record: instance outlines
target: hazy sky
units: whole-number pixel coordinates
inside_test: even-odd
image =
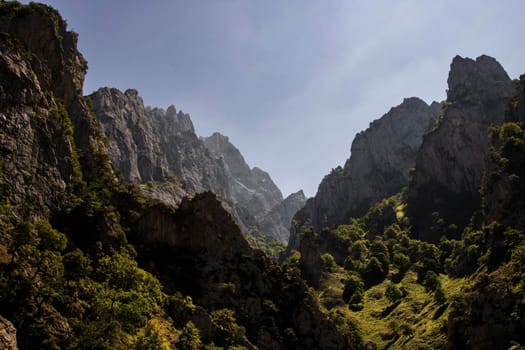
[[[407,97],[417,96],[428,102],[444,99],[450,62],[456,54],[474,58],[484,53],[496,57],[513,79],[525,71],[525,48],[523,44],[525,1],[464,1],[414,0],[410,1],[318,0],[257,1],[253,0],[127,0],[50,0],[45,2],[59,10],[71,29],[79,33],[79,48],[90,64],[84,88],[86,94],[103,86],[137,89],[147,105],[166,108],[170,103],[191,115],[199,136],[207,136],[216,130],[225,134],[240,150],[249,164],[267,170],[285,195],[303,188],[307,195],[314,195],[322,177],[349,158],[351,143],[355,134]]]

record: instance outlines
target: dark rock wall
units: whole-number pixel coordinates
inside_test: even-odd
[[[432,213],[437,211],[447,224],[456,224],[459,232],[468,222],[474,211],[480,207],[480,196],[479,192],[484,165],[488,154],[488,127],[492,124],[499,124],[503,122],[507,102],[514,89],[513,84],[499,63],[491,57],[481,56],[474,60],[456,56],[452,62],[448,80],[449,88],[447,94],[446,106],[437,127],[425,137],[417,156],[415,170],[408,192],[408,212],[416,237],[424,240],[439,241],[439,237],[433,237],[429,228],[432,224]]]

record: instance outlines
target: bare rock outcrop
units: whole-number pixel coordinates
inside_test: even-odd
[[[6,319],[0,316],[0,348],[6,350],[17,350],[16,330],[12,323]]]
[[[453,60],[448,80],[449,87],[444,110],[434,130],[425,136],[417,156],[414,174],[409,187],[407,211],[417,237],[424,240],[438,241],[440,237],[434,237],[430,230],[433,218],[432,213],[437,212],[447,223],[456,225],[459,233],[467,223],[476,209],[480,208],[481,200],[479,192],[484,165],[489,151],[488,128],[491,124],[499,124],[503,122],[508,99],[514,91],[514,87],[506,72],[496,60],[487,56],[481,56],[474,60],[457,56]]]
[[[189,116],[172,106],[165,111],[159,108],[146,108],[136,90],[130,89],[123,93],[116,88],[101,88],[89,96],[93,104],[93,110],[109,142],[108,152],[113,165],[119,169],[127,180],[137,183],[145,183],[149,181],[179,183],[181,193],[194,193],[209,189],[224,197],[229,198],[227,177],[221,162],[211,157],[195,134],[193,125]]]
[[[76,48],[77,35],[67,30],[65,22],[55,10],[47,6],[33,3],[26,7],[14,2],[2,5],[4,10],[0,14],[0,74],[2,78],[0,82],[0,155],[2,172],[9,175],[4,179],[12,194],[11,201],[13,205],[24,204],[15,208],[23,218],[38,216],[43,218],[61,205],[72,184],[79,181],[80,177],[93,178],[97,177],[95,164],[105,149],[96,124],[90,116],[89,110],[82,97],[82,85],[87,66],[86,62]],[[82,159],[82,170],[78,161]]]
[[[234,202],[240,206],[244,207],[257,219],[265,214],[284,199],[279,189],[273,182],[268,173],[256,167],[251,170],[238,149],[231,143],[227,137],[219,133],[215,133],[209,137],[200,138],[213,156],[218,159],[222,159],[231,178],[230,189]]]

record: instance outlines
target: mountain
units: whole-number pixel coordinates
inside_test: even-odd
[[[277,237],[281,242],[288,242],[293,216],[306,204],[306,198],[302,190],[291,194],[273,208],[259,220],[259,230],[273,237]],[[277,225],[274,223],[280,223]]]
[[[474,211],[479,208],[481,201],[479,192],[484,166],[489,150],[488,129],[491,124],[499,124],[503,122],[508,100],[514,90],[514,85],[500,64],[493,57],[481,56],[474,60],[457,56],[451,62],[448,84],[447,98],[443,112],[439,119],[437,127],[425,136],[418,152],[413,176],[408,191],[407,213],[414,227],[415,235],[421,239],[436,241],[440,239],[429,230],[438,214],[448,225],[455,224],[459,233],[468,223]]]
[[[151,208],[138,222],[137,235],[130,235],[139,252],[139,260],[151,268],[161,280],[168,291],[179,291],[192,297],[193,302],[209,310],[227,308],[234,311],[238,322],[245,327],[248,342],[243,345],[249,348],[284,349],[340,349],[351,346],[317,307],[305,284],[298,276],[294,276],[263,254],[252,249],[244,239],[234,221],[224,217],[224,210],[214,194],[206,192],[197,195],[191,200],[185,198],[176,211],[161,204]],[[197,312],[189,318],[206,333],[211,321]]]
[[[256,167],[250,168],[236,147],[230,143],[228,138],[219,133],[215,133],[209,137],[201,138],[213,157],[222,160],[231,179],[230,184],[230,190],[234,202],[247,211],[255,219],[257,232],[268,235],[277,241],[288,242],[292,217],[297,211],[304,206],[306,199],[302,191],[290,195],[283,200],[281,192],[267,173]]]
[[[169,181],[178,186],[179,195],[173,197],[179,200],[171,200],[171,204],[178,204],[183,195],[200,192],[206,189],[211,190],[225,198],[230,198],[227,174],[221,162],[211,157],[196,135],[189,115],[177,111],[173,105],[165,111],[159,108],[147,109],[137,91],[130,89],[123,93],[117,89],[101,88],[89,96],[95,114],[105,135],[109,140],[108,152],[113,165],[121,171],[125,179],[137,183],[146,183],[150,181],[160,183]],[[158,188],[150,194],[163,193]],[[156,197],[161,200],[167,197],[160,195]]]
[[[95,114],[109,142],[108,151],[113,165],[120,170],[126,180],[140,184],[144,192],[160,201],[173,205],[178,205],[183,196],[210,190],[219,195],[227,208],[233,215],[244,233],[258,231],[261,219],[283,201],[281,192],[273,182],[269,174],[258,168],[250,168],[237,148],[229,142],[227,137],[217,133],[205,138],[198,138],[189,115],[177,110],[173,105],[164,110],[159,108],[146,108],[136,90],[130,89],[122,92],[114,88],[102,88],[88,96]],[[289,227],[290,222],[277,221],[271,222],[267,219],[263,225],[269,237],[275,240],[288,240],[288,229],[283,232],[282,227]],[[280,216],[275,216],[275,220],[280,220]]]
[[[326,314],[321,312],[316,301],[293,267],[282,267],[259,251],[250,247],[233,219],[214,194],[207,191],[182,199],[177,207],[161,203],[146,195],[135,182],[127,182],[111,166],[112,153],[121,151],[123,172],[137,181],[154,181],[185,175],[185,191],[197,191],[201,182],[216,180],[202,164],[190,164],[208,152],[193,133],[189,118],[169,107],[168,111],[151,110],[149,115],[158,115],[168,133],[157,144],[146,142],[157,126],[153,120],[149,126],[133,114],[141,103],[132,89],[121,95],[116,91],[103,90],[102,102],[82,97],[82,82],[88,65],[76,48],[77,35],[66,29],[66,23],[53,8],[36,3],[0,2],[0,191],[0,342],[13,348],[15,329],[18,349],[110,349],[187,348],[340,349],[360,347],[360,339],[347,337]],[[118,106],[105,116],[112,120],[104,131],[119,135],[111,144],[89,105],[102,106],[111,99]],[[158,154],[160,143],[176,147],[172,155]],[[221,164],[209,155],[205,161]],[[130,128],[121,127],[129,121]]]
[[[379,119],[371,123],[368,129],[356,135],[351,148],[351,156],[346,162],[344,167],[337,167],[323,179],[314,198],[308,200],[304,208],[296,213],[288,250],[299,249],[298,233],[302,227],[312,226],[316,232],[324,228],[332,228],[340,224],[347,223],[350,217],[359,217],[365,214],[369,207],[382,199],[398,192],[408,184],[409,174],[409,169],[414,167],[416,155],[424,135],[431,127],[440,110],[440,104],[434,103],[430,106],[418,98],[407,98],[398,106],[393,108]]]
[[[343,318],[355,320],[368,348],[469,349],[521,349],[525,341],[525,324],[519,315],[525,313],[525,274],[523,268],[525,253],[525,202],[525,137],[524,96],[525,76],[512,82],[497,61],[487,56],[481,56],[474,60],[457,56],[452,62],[448,80],[449,90],[441,112],[412,155],[412,169],[405,185],[392,195],[379,199],[362,213],[351,215],[339,223],[334,219],[337,209],[351,206],[340,200],[336,190],[326,191],[327,179],[339,179],[334,188],[344,189],[344,169],[338,168],[325,178],[320,186],[325,192],[327,205],[321,222],[333,221],[333,225],[313,225],[315,216],[304,211],[318,199],[319,193],[294,218],[296,231],[292,233],[284,263],[295,263],[325,309]],[[352,146],[352,158],[373,159],[368,151]],[[369,139],[372,145],[384,144],[384,138]]]
[[[234,145],[230,143],[228,137],[224,136],[219,133],[215,133],[209,137],[201,138],[205,146],[215,159],[222,159],[231,178],[230,189],[235,202],[247,209],[250,214],[257,219],[266,213],[276,205],[283,200],[282,194],[266,172],[256,167],[250,168],[239,151]]]

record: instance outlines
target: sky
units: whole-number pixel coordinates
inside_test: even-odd
[[[207,136],[216,131],[228,136],[250,165],[266,170],[285,196],[302,188],[307,196],[314,196],[322,177],[349,158],[353,136],[408,97],[417,96],[429,103],[446,99],[446,82],[451,60],[456,55],[474,58],[486,54],[496,58],[513,79],[525,72],[525,48],[523,44],[525,0],[499,0],[495,1],[419,0],[396,1],[386,0],[288,0],[284,1],[226,0],[88,0],[46,0],[46,4],[56,7],[68,23],[69,28],[79,33],[78,45],[89,66],[84,86],[85,95],[103,86],[138,90],[146,105],[165,108],[171,104],[191,115],[198,136]]]

